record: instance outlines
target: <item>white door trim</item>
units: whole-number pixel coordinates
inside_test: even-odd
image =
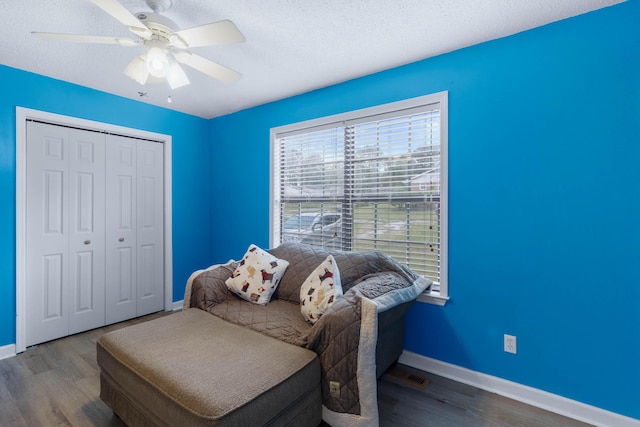
[[[172,226],[172,136],[88,120],[20,107],[16,107],[16,344],[15,349],[17,353],[25,351],[26,323],[25,315],[26,311],[25,288],[26,258],[26,131],[27,120],[31,119],[51,123],[131,136],[138,138],[162,141],[164,149],[164,272],[165,287],[164,292],[164,311],[171,311],[173,307],[173,285]]]

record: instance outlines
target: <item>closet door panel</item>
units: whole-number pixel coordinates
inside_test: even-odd
[[[69,261],[70,276],[69,291],[71,295],[69,323],[69,333],[71,334],[99,327],[105,324],[105,149],[105,134],[71,128],[69,144]]]
[[[64,315],[64,308],[66,304],[63,303],[63,281],[65,266],[63,263],[64,255],[60,253],[42,256],[41,275],[41,282],[44,305],[42,307],[42,313],[41,320],[47,321],[63,319]]]
[[[137,240],[138,270],[137,281],[138,285],[137,302],[137,315],[139,316],[159,311],[164,308],[164,200],[163,169],[164,165],[163,150],[163,144],[149,141],[137,141],[137,181],[138,195],[137,222]]]
[[[27,151],[28,165],[26,175],[26,183],[28,190],[26,196],[26,263],[28,267],[26,273],[25,295],[29,308],[25,314],[26,330],[25,339],[26,347],[31,345],[68,335],[68,297],[69,265],[67,252],[68,244],[68,218],[67,214],[68,192],[64,190],[69,176],[68,159],[69,142],[68,129],[29,121],[27,127]]]
[[[155,277],[154,271],[159,268],[163,267],[160,265],[156,265],[156,257],[155,255],[156,249],[155,245],[140,245],[138,249],[139,259],[139,274],[138,291],[139,299],[143,301],[153,298],[156,293],[154,285]]]
[[[107,214],[106,223],[107,230],[106,257],[107,268],[106,277],[107,282],[106,291],[106,320],[107,324],[113,323],[136,317],[137,243],[136,231],[137,199],[136,177],[137,161],[136,141],[130,138],[108,135],[106,159],[107,170],[106,175]]]

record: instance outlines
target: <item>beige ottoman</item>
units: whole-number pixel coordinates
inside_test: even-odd
[[[320,364],[315,353],[225,321],[198,309],[188,310],[105,334],[97,342],[97,358],[101,371],[101,398],[128,426],[257,426],[318,426],[321,422]]]

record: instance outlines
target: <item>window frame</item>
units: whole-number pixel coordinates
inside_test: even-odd
[[[270,129],[270,166],[269,175],[270,183],[269,230],[269,239],[270,247],[274,246],[276,233],[275,226],[279,224],[279,190],[274,187],[276,182],[275,173],[279,168],[278,139],[288,134],[300,134],[308,130],[338,126],[342,123],[349,121],[364,121],[369,117],[384,114],[394,114],[406,110],[432,106],[438,104],[440,112],[440,255],[440,280],[438,284],[439,292],[422,293],[417,300],[443,306],[449,298],[448,273],[448,92],[444,91],[432,94],[342,113],[277,127]]]

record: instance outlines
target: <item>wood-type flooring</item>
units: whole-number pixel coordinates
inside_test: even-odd
[[[118,324],[108,326],[35,346],[20,354],[0,361],[0,426],[6,427],[11,426],[78,426],[123,427],[124,425],[99,398],[99,373],[96,361],[96,341],[104,333],[130,325],[164,316],[169,313],[158,313]],[[438,427],[462,426],[466,427],[481,426],[506,426],[575,427],[588,425],[571,419],[431,374],[418,371],[408,367],[401,367],[426,377],[431,381],[423,390],[407,385],[386,375],[378,382],[378,400],[381,426],[417,426]]]

